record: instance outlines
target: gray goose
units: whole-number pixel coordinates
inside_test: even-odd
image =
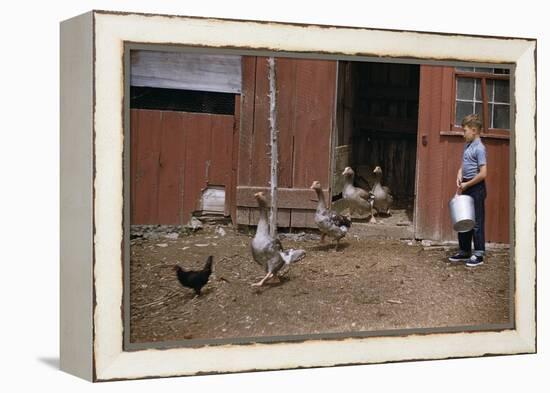
[[[310,188],[316,192],[318,200],[318,204],[314,218],[317,225],[321,232],[321,243],[324,243],[325,237],[328,236],[336,241],[336,245],[335,250],[338,250],[339,242],[347,233],[352,224],[350,219],[327,208],[321,185],[319,181],[314,181]]]
[[[274,277],[283,266],[302,259],[305,255],[305,251],[292,249],[285,251],[281,243],[278,239],[272,237],[269,232],[269,226],[267,218],[267,202],[263,192],[259,192],[254,195],[257,201],[259,208],[259,219],[255,235],[251,243],[251,248],[253,259],[266,270],[266,275],[262,280],[257,283],[252,284],[252,286],[262,286],[268,280]]]

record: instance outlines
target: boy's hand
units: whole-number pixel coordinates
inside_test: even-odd
[[[461,178],[457,177],[456,182],[457,187],[460,188],[461,186]]]
[[[460,192],[462,192],[466,190],[469,186],[468,182],[461,182],[458,188],[459,188]]]

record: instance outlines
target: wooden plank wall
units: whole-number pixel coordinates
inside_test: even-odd
[[[351,165],[355,170],[358,177],[357,182],[362,185],[359,181],[366,181],[371,189],[376,179],[373,171],[376,166],[380,166],[383,171],[382,184],[389,187],[394,197],[394,208],[412,208],[411,203],[414,199],[416,150],[417,135],[409,133],[374,133],[364,132],[359,134],[354,138],[353,149],[353,158]]]
[[[415,212],[415,234],[417,238],[444,240],[456,240],[457,234],[452,229],[449,216],[448,202],[456,190],[455,179],[461,160],[464,143],[462,136],[453,136],[441,135],[441,131],[449,131],[451,123],[451,111],[452,99],[449,95],[454,81],[453,67],[421,66],[417,154],[417,190]],[[485,229],[487,242],[510,243],[510,200],[509,187],[510,181],[509,168],[510,156],[508,139],[484,138],[483,142],[487,148],[488,164],[486,211],[486,220]]]
[[[313,216],[315,204],[310,201],[316,197],[309,187],[314,180],[319,180],[325,189],[329,189],[330,141],[333,124],[336,74],[336,62],[330,61],[276,58],[277,95],[279,138],[279,200],[294,200],[296,204],[280,208],[278,216],[278,225],[282,227],[314,227]],[[269,131],[268,114],[269,110],[267,57],[243,57],[243,88],[241,114],[240,152],[238,170],[237,205],[237,220],[239,224],[253,225],[257,224],[257,209],[249,203],[254,192],[261,189],[268,191],[270,162]],[[305,199],[304,203],[297,203],[296,198]]]
[[[352,140],[354,124],[353,123],[353,116],[355,105],[355,92],[354,85],[355,81],[354,72],[355,68],[351,61],[338,61],[338,79],[336,95],[336,127],[335,131],[336,135],[334,154],[334,167],[332,168],[331,185],[331,195],[335,196],[342,193],[344,183],[344,179],[341,174],[346,166],[352,166],[352,153],[353,151]]]
[[[226,186],[226,214],[229,214],[234,194],[232,188],[236,162],[234,144],[235,137],[234,116],[167,111],[131,109],[131,150],[130,154],[131,174],[131,224],[185,224],[190,218],[192,212],[199,209],[202,192],[208,185]]]

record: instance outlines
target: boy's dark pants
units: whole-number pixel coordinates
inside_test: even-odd
[[[470,255],[472,252],[472,237],[474,242],[474,254],[482,256],[485,251],[485,245],[484,228],[485,214],[484,203],[486,196],[486,188],[485,181],[483,181],[463,191],[463,195],[469,195],[474,199],[475,215],[475,227],[469,232],[458,233],[459,243],[460,250]],[[470,179],[465,179],[462,181],[467,181]]]

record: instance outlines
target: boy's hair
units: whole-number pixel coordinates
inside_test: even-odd
[[[462,127],[469,126],[469,127],[477,129],[477,131],[481,131],[483,125],[479,115],[477,114],[472,114],[465,116],[462,121]]]

